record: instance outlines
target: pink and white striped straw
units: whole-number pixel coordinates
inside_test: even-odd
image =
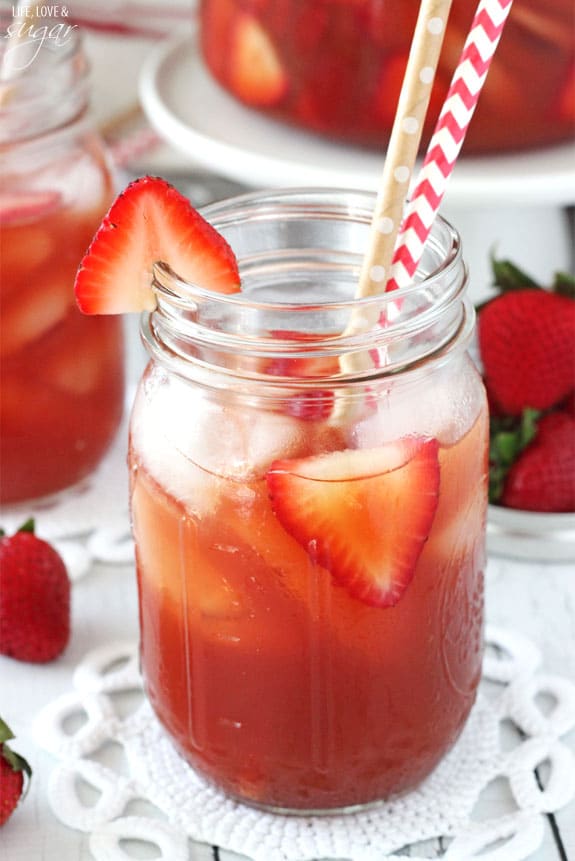
[[[385,287],[386,292],[410,285],[422,256],[424,247],[442,200],[476,106],[492,60],[514,0],[480,0],[467,38],[421,168],[399,232],[393,257],[390,276]]]

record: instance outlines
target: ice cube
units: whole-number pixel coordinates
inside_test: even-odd
[[[88,395],[97,388],[106,370],[102,364],[101,357],[94,351],[59,351],[46,366],[45,377],[57,388],[72,395],[83,396]]]
[[[215,486],[219,480],[246,481],[262,478],[273,460],[297,455],[301,450],[303,439],[302,422],[280,413],[269,412],[233,402],[225,405],[211,399],[200,389],[174,376],[160,378],[156,372],[155,381],[148,380],[149,398],[143,388],[134,411],[134,443],[156,479],[165,487],[168,481],[173,491],[179,498],[190,500],[189,486],[203,478]]]
[[[358,424],[352,434],[353,445],[359,448],[370,448],[413,434],[437,438],[443,444],[451,444],[461,437],[471,425],[478,412],[478,394],[477,375],[470,362],[440,369],[433,374],[423,374],[410,381],[390,380],[384,389],[377,403],[377,408],[365,419]]]
[[[209,472],[200,468],[189,456],[189,439],[184,438],[186,429],[191,437],[196,434],[198,419],[195,411],[196,399],[187,385],[179,398],[175,390],[186,385],[178,381],[172,385],[162,370],[156,369],[145,380],[138,392],[132,411],[131,440],[136,456],[150,474],[167,493],[183,503],[192,512],[201,516],[215,509],[218,497],[218,480]]]
[[[49,258],[53,250],[53,241],[47,226],[27,225],[19,229],[15,229],[3,235],[1,243],[2,279],[2,290],[4,295],[8,295],[12,290],[20,289],[22,277],[25,273],[31,273],[34,269],[43,265]]]
[[[35,281],[26,292],[14,295],[4,303],[2,311],[2,332],[0,342],[0,356],[7,356],[43,336],[66,316],[74,301],[72,286],[67,279],[62,280],[43,280]]]

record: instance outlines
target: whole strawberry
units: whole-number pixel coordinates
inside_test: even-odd
[[[41,663],[51,661],[60,655],[67,645],[70,634],[70,582],[62,559],[53,547],[35,535],[33,521],[29,521],[14,535],[0,537],[0,653],[22,661]]]
[[[569,276],[558,274],[552,290],[542,289],[520,270],[507,262],[494,262],[495,284],[502,292],[480,308],[478,319],[479,346],[485,381],[492,405],[498,414],[518,416],[527,408],[544,411],[556,406],[575,389],[575,284]]]
[[[546,512],[575,512],[575,417],[561,411],[548,413],[539,420],[536,434],[533,440],[519,455],[510,469],[505,480],[501,501],[506,506],[519,509]]]
[[[11,750],[7,743],[11,739],[15,737],[4,721],[0,718],[0,826],[6,822],[13,812],[22,797],[24,788],[24,775],[31,778],[31,769],[26,760],[18,754]]]

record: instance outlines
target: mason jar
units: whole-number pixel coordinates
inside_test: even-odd
[[[222,87],[240,102],[275,119],[331,139],[338,139],[380,150],[389,138],[420,4],[417,0],[355,0],[348,2],[296,0],[201,0],[199,8],[199,45],[208,70]],[[464,145],[465,154],[487,154],[540,147],[573,139],[575,132],[575,8],[571,0],[515,0]],[[476,0],[457,0],[452,6],[422,139],[423,147],[430,138],[478,5]]]
[[[9,24],[6,11],[1,18],[6,37],[1,41],[0,54],[3,76],[0,86],[0,170],[3,178],[0,199],[1,310],[0,327],[0,457],[2,464],[0,499],[8,503],[45,496],[75,484],[91,473],[106,452],[117,431],[123,411],[124,373],[122,321],[111,317],[85,317],[76,309],[73,289],[76,270],[115,194],[110,164],[102,142],[88,120],[89,70],[77,28],[42,19],[42,28],[24,19]]]
[[[142,318],[142,337],[151,357],[135,398],[130,431],[131,512],[136,546],[141,634],[141,662],[148,700],[178,750],[195,769],[234,798],[268,809],[299,812],[349,810],[410,790],[427,777],[458,738],[473,704],[481,672],[488,410],[481,380],[467,350],[474,327],[474,310],[465,298],[467,278],[458,234],[445,220],[437,219],[414,285],[400,292],[354,299],[375,197],[350,191],[298,189],[247,195],[210,206],[203,214],[228,241],[238,257],[243,291],[223,296],[180,281],[162,264],[155,267],[156,310]]]

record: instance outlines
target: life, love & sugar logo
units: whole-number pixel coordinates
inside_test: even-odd
[[[64,4],[41,4],[35,5],[23,4],[12,7],[12,19],[1,37],[7,41],[4,47],[4,63],[8,62],[12,71],[22,71],[33,63],[45,42],[49,41],[57,48],[66,46],[71,40],[77,25],[68,22],[69,8]]]

